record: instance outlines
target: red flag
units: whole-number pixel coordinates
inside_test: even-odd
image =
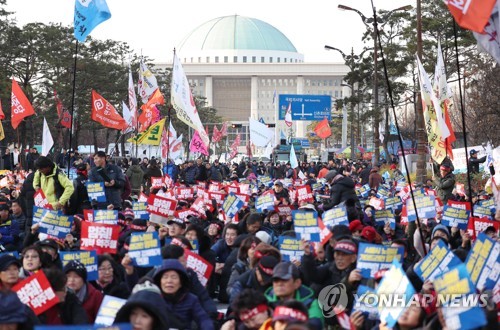
[[[249,159],[252,159],[252,150],[250,141],[247,141],[247,152]]]
[[[56,103],[56,107],[58,115],[58,118],[61,118],[63,115],[63,105],[59,98],[58,98],[56,90],[54,88],[53,94],[54,92],[54,96]]]
[[[485,27],[489,20],[495,4],[497,0],[466,0],[468,1],[447,0],[446,3],[457,24],[463,28],[471,30],[479,33],[483,33]]]
[[[139,130],[139,132],[142,132],[149,128],[149,127],[152,123],[153,114],[152,109],[146,108],[145,109],[144,106],[140,108],[144,110],[143,111],[138,118]]]
[[[2,108],[1,99],[0,102],[0,120],[1,120],[5,119],[5,115]]]
[[[63,126],[69,129],[71,128],[72,118],[72,117],[68,110],[64,110],[62,114],[62,117],[60,122],[62,126]]]
[[[231,146],[231,150],[230,158],[234,158],[237,154],[238,152],[238,148],[240,144],[241,140],[241,137],[239,133]]]
[[[228,126],[227,122],[224,122],[222,127],[220,131],[222,137],[223,137],[227,136],[228,132],[227,131],[227,124]]]
[[[322,121],[317,124],[314,130],[317,136],[323,139],[325,139],[330,136],[331,136],[331,130],[327,119],[325,117]]]
[[[24,118],[36,114],[31,104],[16,81],[13,78],[12,82],[11,105],[11,123],[13,128],[17,130],[17,128]]]
[[[92,110],[91,119],[101,124],[106,127],[119,130],[125,130],[128,126],[127,122],[123,119],[112,105],[105,99],[94,90],[92,90]]]
[[[148,101],[145,105],[148,108],[152,107],[154,105],[158,104],[163,105],[165,104],[165,100],[158,87],[150,97]]]
[[[213,143],[216,143],[222,139],[222,135],[221,131],[219,131],[215,124],[214,126],[212,140]]]

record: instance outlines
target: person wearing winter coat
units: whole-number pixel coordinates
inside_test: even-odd
[[[129,297],[130,292],[120,273],[120,266],[118,266],[111,256],[106,254],[98,255],[98,279],[90,282],[94,287],[104,295],[110,295],[115,296],[119,298],[125,299]]]
[[[325,177],[331,185],[330,198],[328,202],[323,205],[323,210],[328,210],[336,206],[341,203],[349,200],[353,201],[358,207],[359,203],[359,200],[356,194],[355,189],[355,183],[350,177],[339,174],[335,171],[330,171],[328,175]]]
[[[130,179],[129,180],[131,186],[132,194],[139,195],[141,191],[141,187],[144,181],[144,173],[140,165],[139,164],[139,159],[135,158],[132,159],[132,164],[126,172],[126,176]]]
[[[455,176],[452,172],[452,168],[447,164],[443,163],[439,169],[439,173],[437,176],[433,176],[433,180],[435,185],[435,189],[438,195],[438,196],[445,205],[450,197],[452,197],[453,190],[455,186]]]
[[[73,291],[86,312],[90,323],[94,323],[101,304],[103,299],[103,294],[100,292],[87,282],[87,271],[85,265],[76,260],[73,260],[64,266],[63,270],[66,275],[67,281],[66,286]]]
[[[87,164],[83,163],[77,166],[77,177],[73,181],[74,191],[70,199],[69,206],[69,214],[83,214],[83,209],[91,209],[91,202],[89,199],[86,184],[88,180],[88,169],[91,167]]]
[[[207,162],[205,165],[206,166],[207,180],[208,181],[222,182],[222,176],[218,169],[214,166]]]
[[[194,165],[193,161],[189,161],[186,168],[185,169],[185,177],[186,183],[190,185],[194,184],[197,179],[199,171],[199,169],[198,167]]]
[[[192,329],[192,322],[194,321],[198,329],[209,330],[215,329],[212,321],[202,307],[198,298],[189,292],[190,282],[186,270],[178,260],[168,259],[163,261],[162,266],[158,268],[154,275],[154,282],[160,289],[167,308],[166,310],[168,314],[171,328],[184,329]]]
[[[18,222],[12,219],[9,213],[9,205],[4,203],[5,204],[0,204],[0,244],[6,249],[10,251],[16,251],[19,239],[20,231]]]
[[[374,167],[370,170],[369,181],[369,185],[371,189],[378,190],[378,188],[382,183],[383,179],[382,177],[378,171],[379,171],[378,167]]]
[[[121,210],[122,206],[121,194],[125,183],[124,175],[121,169],[117,166],[106,161],[106,153],[102,151],[98,151],[94,156],[94,162],[96,166],[89,171],[89,176],[88,178],[89,182],[104,182],[105,188],[106,202],[97,204],[99,209],[106,209],[111,203],[115,210]]]

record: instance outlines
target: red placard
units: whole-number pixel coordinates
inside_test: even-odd
[[[287,190],[289,191],[289,196],[290,202],[291,204],[295,204],[295,203],[297,199],[297,195],[298,195],[296,190],[292,189]]]
[[[449,200],[447,201],[447,205],[457,208],[463,209],[469,211],[471,211],[471,206],[470,202],[465,202]]]
[[[91,222],[94,222],[94,210],[92,209],[85,209],[83,210],[84,220]]]
[[[145,193],[141,192],[139,198],[138,197],[138,202],[147,202],[148,198],[148,197]]]
[[[193,188],[185,187],[179,187],[175,189],[175,193],[176,193],[178,199],[192,199],[194,195],[194,190]]]
[[[176,200],[164,198],[153,194],[149,196],[148,201],[147,211],[151,213],[151,214],[155,214],[163,217],[167,217],[173,215],[174,215],[176,208],[177,204]]]
[[[320,238],[321,242],[319,242],[323,245],[327,243],[333,235],[331,231],[325,226],[322,220],[323,219],[318,219],[318,225],[320,229]]]
[[[292,212],[295,208],[289,205],[284,205],[280,206],[275,206],[275,211],[281,216],[291,216]]]
[[[209,186],[208,192],[209,191],[210,192],[219,192],[222,188],[222,184],[218,182],[212,182]]]
[[[305,185],[300,187],[299,187],[296,189],[297,193],[298,203],[300,204],[301,202],[312,203],[314,202],[314,198],[309,185]]]
[[[34,195],[34,202],[35,206],[43,208],[52,210],[53,209],[51,205],[49,203],[42,189],[39,189]]]
[[[151,177],[151,187],[155,189],[160,189],[163,185],[163,177]]]
[[[191,216],[200,217],[200,214],[197,212],[191,209],[184,209],[176,211],[174,215],[178,218],[183,220],[187,218],[187,217],[191,215]]]
[[[192,210],[201,214],[204,214],[205,212],[205,202],[204,198],[200,197],[198,197],[193,203],[190,208]]]
[[[186,267],[187,268],[191,269],[196,272],[198,279],[205,287],[209,279],[213,270],[213,266],[203,258],[197,254],[185,248]]]
[[[209,192],[209,198],[211,199],[215,199],[218,205],[222,205],[225,199],[226,194],[225,193],[215,192]]]
[[[385,206],[385,203],[383,199],[375,198],[377,197],[372,197],[369,201],[369,205],[373,206],[375,209],[376,210],[383,210]]]
[[[19,283],[15,285],[12,289],[18,296],[22,303],[29,306],[33,310],[36,315],[39,315],[53,306],[60,302],[55,294],[42,269],[31,276]]]
[[[112,254],[116,254],[117,252],[118,239],[120,230],[120,225],[114,225],[98,223],[91,223],[84,220],[81,225],[81,241],[80,250],[95,250],[99,254],[108,253]]]
[[[232,193],[237,194],[241,193],[240,192],[240,188],[237,186],[232,185],[230,186],[226,186],[225,189],[228,194],[232,192]]]
[[[171,177],[167,174],[165,174],[163,178],[163,182],[167,188],[169,188],[173,187],[174,183]]]
[[[489,220],[487,217],[480,218],[474,217],[470,217],[469,220],[467,229],[473,240],[475,240],[478,234],[482,232],[488,227],[493,226],[497,232],[500,228],[500,222],[496,221]]]

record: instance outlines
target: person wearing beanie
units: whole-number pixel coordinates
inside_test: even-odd
[[[64,273],[66,274],[67,280],[66,286],[73,291],[85,310],[88,316],[89,322],[94,323],[100,306],[103,299],[103,294],[87,282],[87,271],[85,265],[75,259],[66,264],[63,268]]]
[[[446,162],[442,162],[444,163],[440,165],[438,173],[432,177],[435,185],[435,189],[439,198],[440,198],[445,206],[448,200],[452,196],[453,190],[455,186],[455,176],[452,172],[452,166]]]
[[[377,234],[376,230],[372,227],[371,226],[367,226],[365,227],[364,227],[361,233],[360,237],[365,240],[369,243],[374,243],[374,242],[376,238]]]
[[[349,229],[352,234],[353,237],[356,238],[360,238],[361,236],[362,231],[364,227],[361,222],[362,221],[355,219],[357,220],[353,220],[349,225]]]
[[[33,188],[37,191],[41,188],[53,210],[62,210],[66,208],[68,202],[74,191],[74,187],[73,184],[63,172],[59,170],[57,166],[48,158],[44,156],[40,156],[36,162],[37,169],[34,176],[33,183]]]
[[[15,285],[20,282],[19,275],[19,271],[21,267],[21,264],[19,260],[13,256],[8,254],[0,255],[0,290],[9,290]]]
[[[144,281],[146,282],[134,286],[132,294],[126,302],[117,313],[113,324],[126,323],[130,323],[134,329],[149,330],[158,330],[169,329],[169,317],[166,311],[167,311],[168,307],[162,298],[160,289],[148,280]]]
[[[450,240],[450,233],[447,227],[441,224],[437,224],[433,229],[431,235],[431,241],[435,236],[441,237],[447,241],[448,243]]]
[[[169,316],[170,323],[171,328],[183,329],[187,329],[191,328],[191,322],[195,322],[199,329],[210,330],[214,330],[214,324],[206,312],[202,307],[198,298],[189,291],[190,283],[189,277],[183,265],[178,260],[170,259],[166,259],[163,263],[156,271],[153,278],[155,284],[160,288],[162,296],[167,306],[165,310]]]

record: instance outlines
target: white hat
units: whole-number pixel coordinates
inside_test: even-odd
[[[264,243],[269,244],[271,243],[271,238],[269,234],[265,231],[259,231],[254,235],[258,238]]]

